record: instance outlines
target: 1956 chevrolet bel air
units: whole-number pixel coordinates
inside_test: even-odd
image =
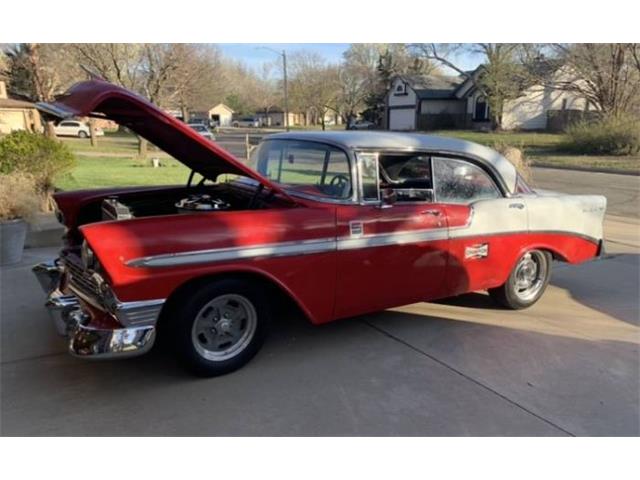
[[[553,259],[576,264],[601,255],[606,198],[599,196],[575,196],[532,190],[509,161],[495,151],[473,143],[435,136],[385,132],[282,133],[266,137],[253,153],[248,165],[137,95],[101,80],[79,83],[54,103],[37,105],[47,117],[93,116],[112,119],[155,144],[192,169],[185,186],[105,189],[56,193],[57,217],[67,227],[60,258],[33,268],[48,295],[47,305],[60,332],[69,337],[69,352],[83,358],[116,358],[146,353],[158,337],[173,347],[179,360],[197,374],[213,376],[233,371],[252,359],[262,344],[270,321],[272,299],[280,293],[295,303],[312,323],[317,324],[396,306],[483,290],[506,308],[518,309],[531,306],[541,297],[549,281]]]

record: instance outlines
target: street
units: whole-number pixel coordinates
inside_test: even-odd
[[[192,378],[161,353],[115,362],[86,362],[67,356],[64,340],[58,337],[43,305],[44,296],[28,267],[55,254],[56,248],[27,249],[21,265],[1,268],[0,325],[1,329],[0,432],[4,435],[467,435],[563,436],[572,435],[640,435],[640,316],[639,296],[640,262],[639,177],[534,168],[534,186],[574,193],[602,193],[608,197],[608,214],[605,226],[607,257],[577,266],[555,263],[551,284],[544,296],[532,309],[516,312],[499,309],[481,292],[433,303],[421,303],[316,327],[293,312],[278,319],[264,348],[249,365],[231,375],[210,379]],[[243,135],[226,139],[242,148]]]

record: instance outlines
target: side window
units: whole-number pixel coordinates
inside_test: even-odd
[[[380,156],[380,171],[383,188],[390,188],[394,190],[398,201],[433,201],[433,187],[430,156],[419,154],[386,154]]]
[[[362,199],[367,202],[380,200],[379,191],[378,161],[377,154],[363,153],[359,153],[358,158],[360,170],[360,179],[362,191]]]
[[[435,187],[436,201],[444,203],[470,203],[479,200],[500,198],[501,194],[494,182],[482,168],[464,160],[444,158],[434,158]]]
[[[288,140],[280,141],[264,141],[253,153],[249,165],[256,169],[268,178],[298,192],[323,197],[337,199],[346,199],[351,197],[352,189],[351,175],[348,158],[345,152],[324,144],[312,142]]]

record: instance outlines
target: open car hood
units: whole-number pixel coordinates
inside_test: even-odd
[[[178,119],[166,113],[136,93],[102,80],[91,80],[76,84],[52,103],[39,103],[35,106],[47,117],[53,117],[59,119],[88,116],[109,119],[125,126],[135,133],[146,139],[201,175],[214,180],[221,174],[236,174],[252,178],[271,190],[281,194],[294,203],[296,202],[277,185],[242,163],[231,154],[213,142],[205,138]]]

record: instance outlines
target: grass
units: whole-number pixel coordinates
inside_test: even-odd
[[[446,131],[437,131],[432,133],[439,135],[467,140],[489,146],[502,142],[518,147],[521,146],[528,150],[531,149],[537,150],[552,149],[557,149],[560,143],[562,143],[565,137],[563,134],[536,132],[488,132],[457,130],[448,130]]]
[[[529,157],[532,162],[533,166],[576,167],[582,169],[589,169],[598,170],[598,169],[640,174],[640,156],[598,156],[578,155],[553,153],[542,155],[530,155]]]
[[[138,186],[155,185],[186,184],[190,170],[175,159],[162,159],[163,167],[155,168],[150,166],[151,160],[144,161],[128,158],[115,158],[107,156],[93,157],[77,156],[77,165],[71,173],[57,178],[56,187],[66,190],[120,186]]]

